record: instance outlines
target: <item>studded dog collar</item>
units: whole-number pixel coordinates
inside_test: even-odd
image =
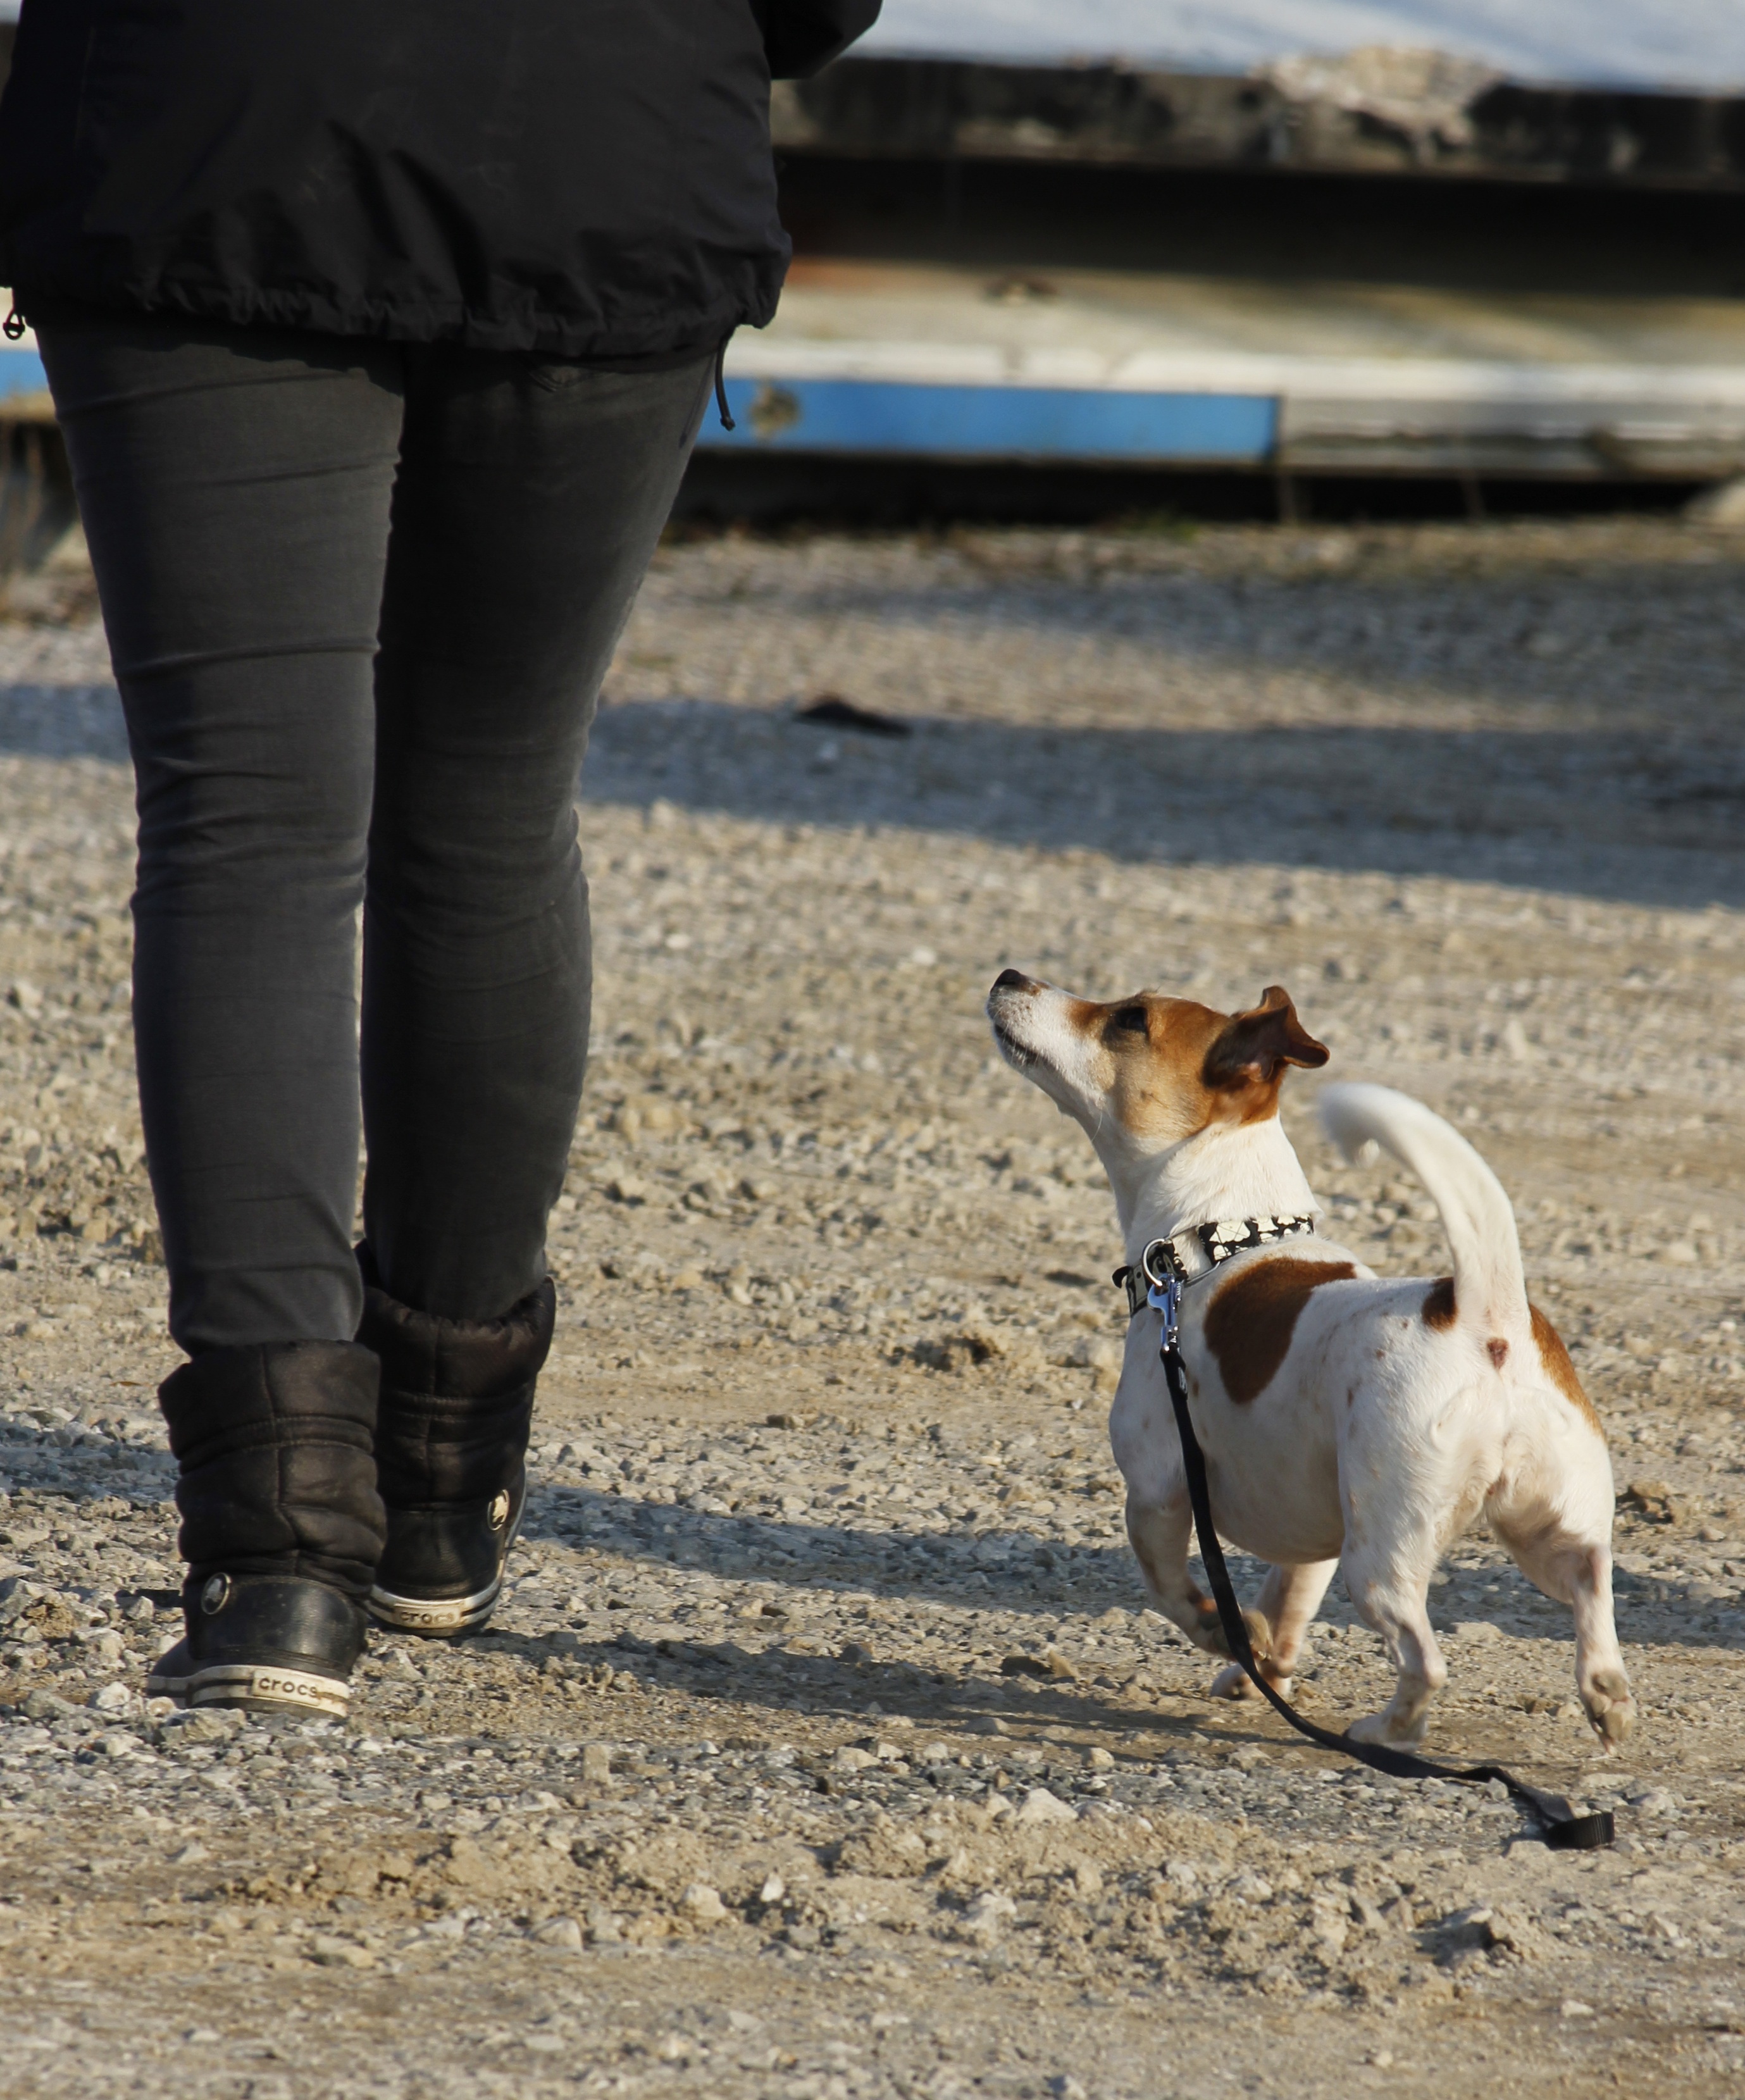
[[[1288,1214],[1209,1223],[1147,1244],[1138,1265],[1125,1265],[1113,1273],[1113,1282],[1126,1291],[1131,1317],[1148,1304],[1151,1291],[1172,1282],[1179,1290],[1243,1251],[1314,1233],[1314,1219],[1311,1214]]]

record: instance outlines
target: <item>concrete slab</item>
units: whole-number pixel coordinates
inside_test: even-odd
[[[1094,271],[1000,276],[950,267],[801,258],[771,328],[738,336],[727,355],[728,397],[738,428],[705,427],[705,447],[975,458],[1126,460],[1136,464],[1273,463],[1290,469],[1692,478],[1732,474],[1745,465],[1745,309],[1734,301],[1509,295],[1381,285],[1310,285]]]

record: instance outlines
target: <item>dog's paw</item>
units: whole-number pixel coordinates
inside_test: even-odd
[[[1428,1733],[1428,1717],[1421,1714],[1402,1728],[1386,1710],[1355,1721],[1346,1732],[1353,1741],[1402,1749],[1415,1749],[1422,1745]]]
[[[1196,1623],[1192,1637],[1202,1652],[1214,1655],[1228,1656],[1230,1650],[1215,1603],[1209,1599],[1202,1599],[1196,1607]]]
[[[1237,1701],[1258,1699],[1262,1695],[1241,1666],[1233,1663],[1217,1674],[1210,1688],[1212,1696]],[[1262,1664],[1261,1673],[1272,1689],[1281,1697],[1289,1697],[1293,1679],[1288,1675],[1281,1677]]]
[[[1623,1670],[1607,1669],[1596,1673],[1589,1686],[1581,1692],[1582,1702],[1592,1726],[1608,1754],[1622,1745],[1633,1729],[1637,1714]]]
[[[1196,1635],[1197,1643],[1205,1652],[1225,1657],[1232,1652],[1214,1604],[1208,1599],[1198,1607],[1198,1626]],[[1248,1633],[1251,1649],[1257,1664],[1263,1663],[1271,1655],[1271,1629],[1263,1615],[1249,1608],[1242,1612],[1242,1620]]]

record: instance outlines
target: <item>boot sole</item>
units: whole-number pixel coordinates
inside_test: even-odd
[[[252,1711],[297,1711],[343,1719],[348,1714],[351,1687],[346,1681],[277,1665],[232,1664],[207,1665],[185,1676],[152,1674],[147,1679],[146,1696],[174,1697],[188,1707],[223,1706]]]
[[[503,1588],[508,1558],[517,1540],[527,1505],[526,1485],[507,1524],[495,1578],[482,1590],[466,1596],[447,1599],[408,1596],[373,1585],[365,1608],[377,1623],[391,1630],[434,1639],[452,1639],[478,1629],[490,1618]]]
[[[452,1638],[477,1629],[489,1619],[502,1589],[503,1578],[500,1573],[486,1588],[469,1596],[447,1599],[407,1597],[373,1586],[366,1607],[375,1621],[392,1630],[433,1638]]]

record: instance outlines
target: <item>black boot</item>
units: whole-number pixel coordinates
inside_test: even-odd
[[[497,1320],[474,1322],[438,1318],[399,1304],[377,1286],[367,1249],[361,1250],[367,1302],[359,1337],[381,1361],[381,1387],[376,1452],[389,1533],[368,1607],[377,1621],[403,1631],[441,1638],[475,1630],[488,1620],[500,1590],[506,1558],[521,1520],[526,1493],[525,1461],[536,1379],[551,1344],[556,1295],[550,1278]]]
[[[345,1715],[351,1670],[364,1644],[366,1599],[386,1530],[372,1453],[379,1371],[372,1355],[354,1343],[306,1343],[214,1351],[194,1359],[165,1381],[160,1396],[178,1471],[185,1636],[153,1666],[146,1691],[200,1705]]]

